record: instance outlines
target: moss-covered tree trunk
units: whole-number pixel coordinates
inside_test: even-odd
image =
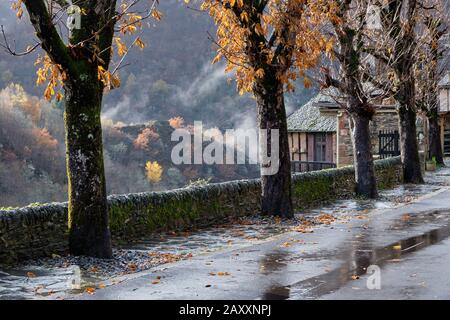
[[[101,120],[101,108],[103,87],[97,78],[96,72],[92,72],[88,77],[85,73],[85,78],[76,80],[76,84],[69,83],[66,88],[66,105],[65,116],[66,136],[67,166],[69,189],[69,212],[70,252],[75,255],[82,255],[108,258],[112,257],[111,246],[111,240],[108,219],[108,213],[106,189],[103,156],[103,150]]]
[[[278,130],[279,140],[277,140],[279,153],[278,155],[279,163],[269,163],[271,168],[266,175],[263,169],[261,174],[262,192],[261,213],[265,215],[278,216],[288,218],[292,218],[294,213],[292,199],[291,176],[291,167],[288,138],[286,114],[284,99],[283,86],[281,82],[275,77],[275,73],[271,73],[267,72],[263,78],[255,82],[254,91],[257,100],[258,120],[258,127],[263,130],[267,130],[267,141],[260,140],[260,149],[264,150],[265,143],[270,157],[274,156],[269,152],[278,149],[271,145],[271,130]]]
[[[374,166],[370,130],[370,126],[371,114],[363,114],[364,106],[359,106],[352,109],[361,111],[358,113],[351,113],[350,118],[352,133],[352,141],[354,153],[354,163],[355,171],[356,191],[357,195],[369,198],[376,198],[378,195]]]
[[[102,131],[100,118],[104,84],[99,79],[99,69],[108,70],[111,59],[111,47],[114,34],[114,27],[117,21],[116,10],[116,0],[104,0],[100,1],[82,0],[73,3],[79,7],[79,12],[71,12],[80,22],[71,27],[68,46],[63,40],[56,27],[55,12],[51,11],[47,0],[23,0],[31,21],[43,49],[64,76],[64,85],[66,105],[65,115],[67,169],[69,185],[69,234],[71,254],[108,258],[112,256],[111,241],[108,223],[108,213],[103,156]],[[69,3],[60,0],[61,12],[66,9]]]

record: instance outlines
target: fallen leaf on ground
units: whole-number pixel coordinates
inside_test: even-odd
[[[289,242],[283,242],[285,243],[281,244],[281,247],[290,247],[293,245]]]
[[[220,276],[228,276],[231,274],[228,272],[218,272],[217,275]]]
[[[351,279],[352,277],[352,280],[356,280],[360,278],[360,277],[356,275],[352,275]]]
[[[98,268],[94,266],[90,268],[89,267],[88,271],[91,272],[95,273],[98,272]]]
[[[91,295],[93,295],[95,293],[96,289],[92,287],[89,287],[85,289],[85,292]]]
[[[159,284],[160,282],[160,280],[156,280],[152,281],[152,284]]]
[[[128,264],[128,269],[133,272],[137,270],[137,265],[135,264]]]
[[[319,223],[326,224],[328,225],[337,220],[334,216],[330,214],[323,213],[319,215],[317,219]]]
[[[37,276],[32,272],[27,272],[27,274],[26,274],[28,278],[34,278]]]
[[[209,275],[212,276],[216,276],[216,273],[212,272],[209,272]]]
[[[293,228],[292,227],[292,231],[303,233],[313,233],[313,230],[309,228],[305,228],[304,226],[298,226]]]
[[[401,219],[402,221],[406,221],[410,220],[411,216],[409,214],[406,214],[402,215]]]
[[[401,250],[402,246],[401,248],[401,245],[394,245],[393,248],[395,250]]]

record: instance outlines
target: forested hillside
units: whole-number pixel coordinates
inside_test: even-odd
[[[210,178],[213,182],[255,176],[245,170],[238,169],[234,172],[226,172],[219,168],[199,168],[168,171],[170,163],[165,157],[171,153],[162,151],[170,139],[155,139],[145,151],[134,148],[133,142],[145,127],[131,134],[122,132],[120,127],[156,121],[167,122],[170,118],[182,117],[187,125],[200,120],[207,127],[216,127],[221,129],[254,127],[256,121],[255,102],[249,95],[241,96],[237,93],[234,81],[227,81],[229,76],[224,73],[224,65],[212,65],[211,61],[215,54],[214,44],[208,36],[215,34],[215,27],[209,15],[185,6],[183,1],[165,0],[160,3],[159,9],[163,14],[162,20],[157,23],[151,21],[152,27],[141,36],[147,45],[146,50],[131,50],[127,58],[126,66],[120,69],[121,87],[106,94],[103,108],[107,179],[109,193],[119,193],[166,189],[182,186],[198,178]],[[42,99],[44,87],[36,85],[36,67],[34,63],[40,50],[21,57],[15,57],[2,50],[0,56],[0,206],[22,205],[34,202],[60,201],[66,199],[66,182],[63,116],[63,103],[48,103]],[[34,43],[33,29],[26,19],[18,20],[10,8],[11,1],[0,1],[0,20],[10,44],[19,51]],[[314,94],[313,90],[305,90],[300,84],[295,93],[287,97],[289,113]],[[148,161],[156,161],[163,166],[162,182],[157,184],[147,181],[145,167]]]

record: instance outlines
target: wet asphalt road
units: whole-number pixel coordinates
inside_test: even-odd
[[[261,243],[218,253],[200,255],[188,260],[166,265],[144,272],[116,279],[118,283],[97,291],[91,295],[86,293],[79,295],[67,296],[66,299],[269,299],[419,299],[423,298],[442,299],[450,298],[450,189],[444,186],[438,191],[425,196],[412,203],[393,209],[376,209],[364,214],[355,214],[348,219],[340,220],[332,224],[315,228],[313,233],[288,232]],[[380,268],[380,289],[368,290],[366,268],[373,264]]]

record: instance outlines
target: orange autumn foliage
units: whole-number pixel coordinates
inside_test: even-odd
[[[48,149],[53,149],[53,150],[57,149],[58,144],[58,140],[52,137],[46,128],[32,128],[32,133],[35,138],[37,144]]]
[[[137,137],[134,141],[133,144],[136,149],[143,150],[148,150],[151,141],[154,141],[159,139],[160,135],[151,128],[145,128]]]
[[[181,117],[175,117],[170,119],[169,120],[169,124],[172,128],[176,129],[180,128],[184,126],[184,119]]]
[[[306,76],[305,71],[315,66],[318,62],[322,52],[331,53],[333,42],[321,32],[325,20],[336,18],[334,14],[336,4],[327,0],[269,0],[264,2],[247,0],[204,0],[201,9],[208,12],[217,23],[217,39],[218,53],[212,63],[216,63],[223,58],[227,63],[226,72],[235,71],[237,84],[240,93],[251,92],[256,79],[263,78],[266,70],[275,69],[277,78],[283,83],[286,91],[294,91],[293,82],[301,76],[306,87],[312,86],[311,80]],[[255,49],[255,42],[259,46]]]

